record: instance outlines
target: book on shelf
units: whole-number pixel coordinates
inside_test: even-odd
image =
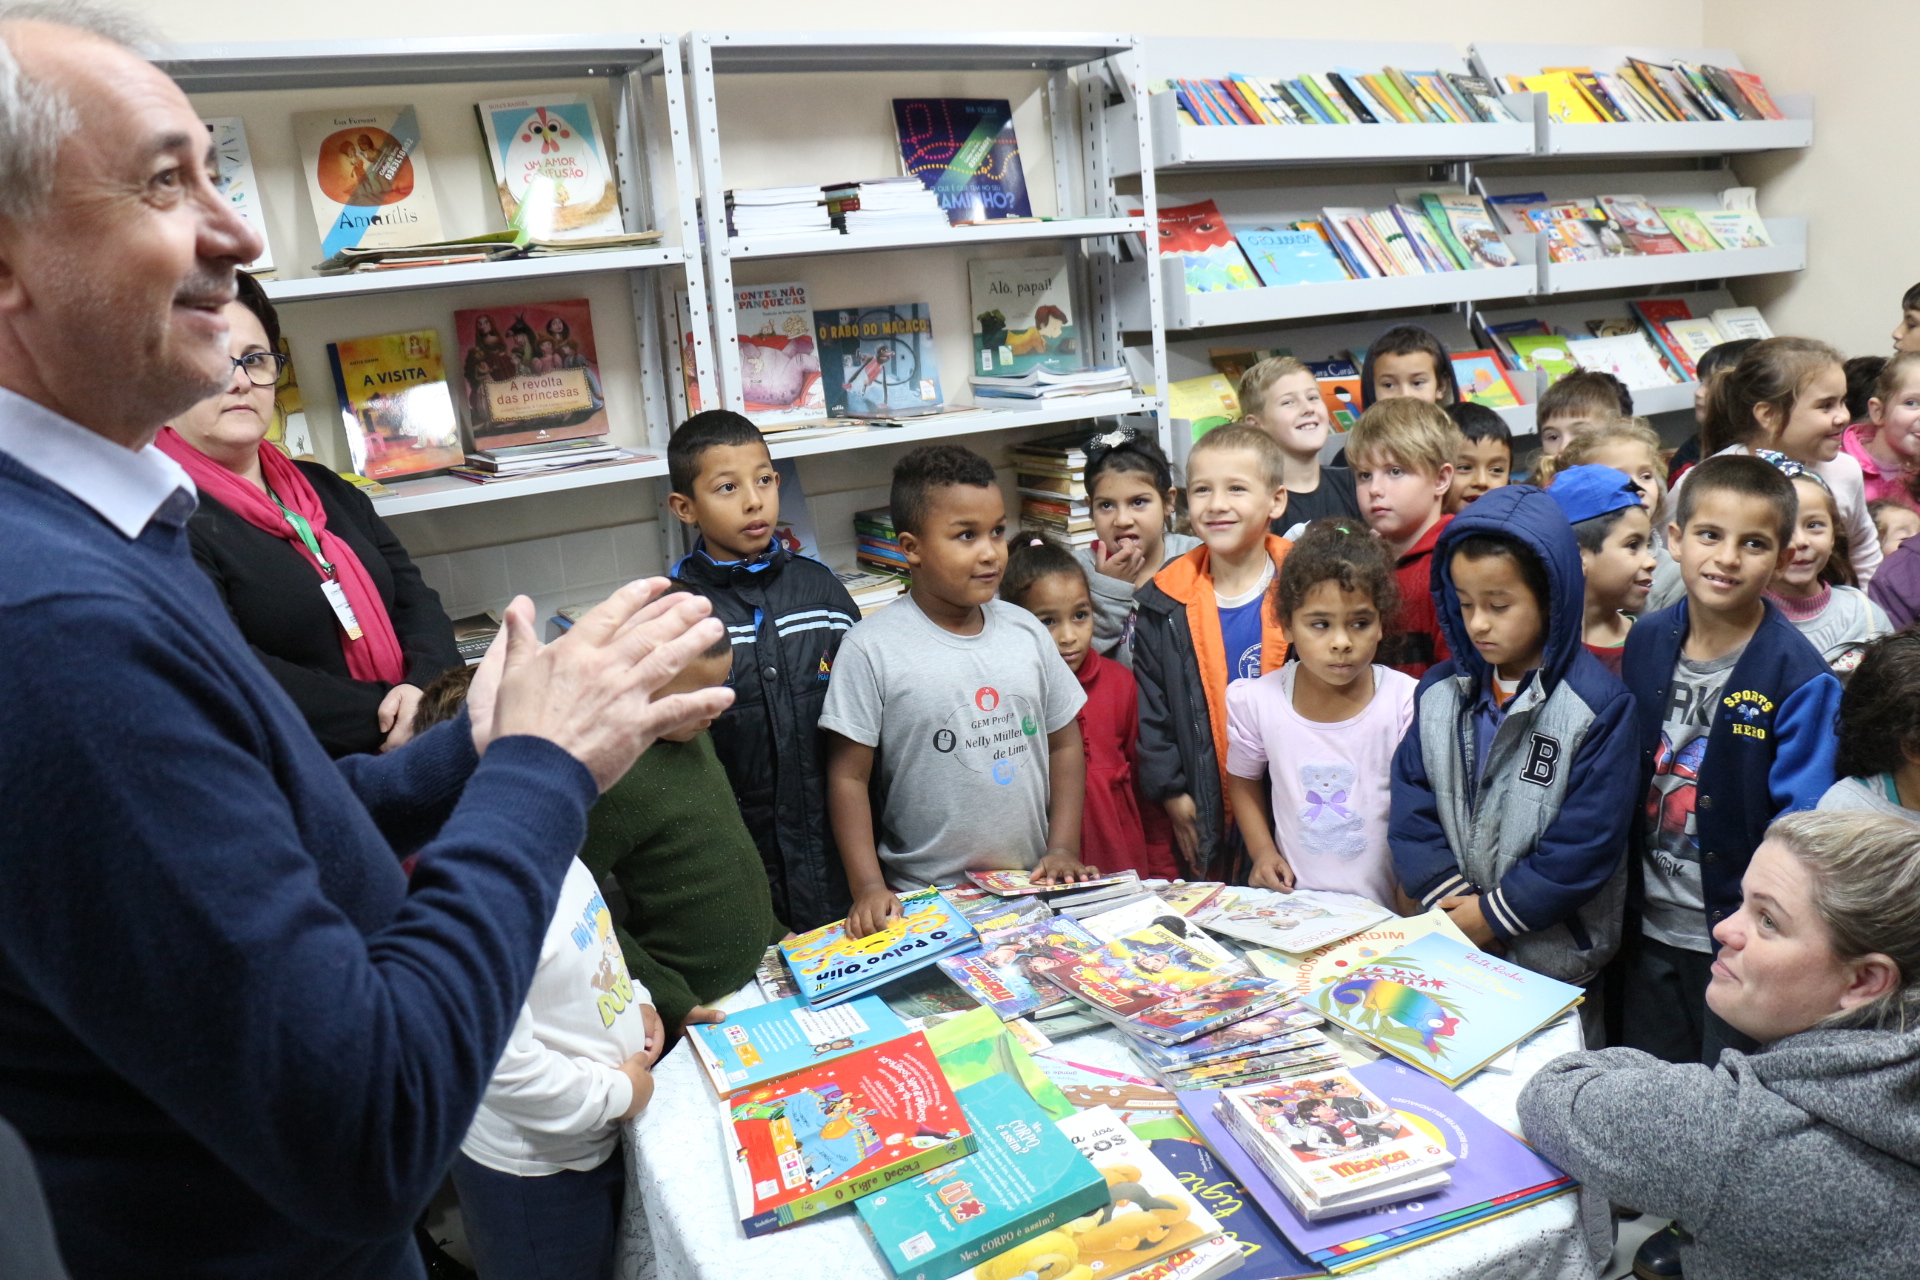
[[[694,329],[690,296],[686,289],[674,290],[671,321],[679,356],[680,385],[685,401],[686,417],[702,411],[702,402],[698,383]]]
[[[1276,287],[1295,284],[1345,281],[1351,277],[1322,234],[1311,230],[1260,227],[1239,231],[1234,236],[1264,287]]]
[[[1461,399],[1493,408],[1513,407],[1523,402],[1496,353],[1491,350],[1453,352],[1450,361]]]
[[[1634,332],[1623,335],[1572,339],[1567,342],[1567,351],[1582,370],[1611,373],[1630,390],[1639,391],[1673,384],[1677,380],[1643,333]],[[1680,381],[1692,381],[1695,373],[1689,365]],[[1713,330],[1715,344],[1719,341],[1717,330]],[[1712,330],[1712,321],[1706,321],[1708,328]]]
[[[287,358],[282,376],[275,389],[273,418],[265,438],[293,459],[310,459],[315,456],[311,432],[304,410],[304,398],[286,337],[283,332],[278,345],[281,354]]]
[[[941,897],[937,889],[930,888],[900,895],[902,914],[873,936],[847,938],[842,920],[783,941],[779,944],[805,1000],[815,1008],[836,1004],[885,984],[888,980],[935,963],[941,957],[974,944],[974,930]]]
[[[1101,943],[1070,917],[1049,916],[979,933],[979,949],[942,957],[938,967],[957,985],[1004,1019],[1017,1018],[1071,999],[1067,993],[1044,980],[1044,972]]]
[[[1443,229],[1457,256],[1463,254],[1478,268],[1502,268],[1516,265],[1518,258],[1502,238],[1493,216],[1483,199],[1476,194],[1456,189],[1425,192],[1421,194],[1421,201],[1436,229]]]
[[[1306,366],[1316,379],[1325,406],[1336,430],[1343,431],[1351,427],[1362,411],[1362,390],[1359,366],[1349,360],[1336,359],[1325,361],[1308,361]]]
[[[822,197],[833,227],[846,234],[857,235],[889,231],[919,231],[935,234],[942,233],[951,225],[937,195],[913,175],[832,184],[822,188]]]
[[[496,448],[466,454],[466,465],[478,470],[506,476],[550,469],[559,466],[626,456],[627,451],[611,444],[602,437],[587,438]]]
[[[1259,287],[1259,283],[1213,200],[1204,200],[1192,204],[1158,209],[1157,220],[1160,258],[1181,261],[1187,293],[1221,292]]]
[[[1545,209],[1551,202],[1543,191],[1489,196],[1485,201],[1489,209],[1496,217],[1500,227],[1507,235],[1531,235],[1538,229],[1531,216],[1534,211]]]
[[[816,560],[821,558],[810,507],[795,458],[774,460],[773,466],[779,477],[780,518],[772,529],[772,538],[790,554]]]
[[[1327,71],[1303,72],[1292,78],[1263,77],[1232,73],[1220,79],[1179,79],[1154,83],[1149,92],[1174,94],[1181,123],[1195,125],[1247,125],[1510,122],[1515,119],[1491,85],[1480,78],[1436,71],[1403,72],[1389,67],[1373,74],[1341,66]]]
[[[1549,114],[1561,123],[1645,123],[1785,119],[1760,78],[1748,72],[1676,61],[1669,65],[1631,57],[1610,72],[1589,67],[1543,68],[1538,76],[1505,76],[1508,90],[1547,93]]]
[[[814,330],[818,342],[822,389],[828,418],[904,417],[939,411],[941,404],[938,363],[928,303],[897,304],[815,311]]]
[[[259,256],[241,268],[260,279],[270,277],[275,271],[272,249],[268,239],[260,190],[253,166],[244,121],[239,117],[211,117],[201,121],[208,131],[221,193],[241,219],[260,236],[263,248]]]
[[[977,1146],[970,1124],[922,1034],[913,1033],[833,1059],[731,1097],[726,1105],[737,1218],[747,1236],[765,1235],[967,1155]]]
[[[821,366],[814,327],[814,315],[803,283],[794,282],[735,287],[736,329],[745,416],[764,430],[826,418]]]
[[[1726,340],[1718,324],[1710,317],[1671,319],[1665,323],[1665,329],[1684,368],[1685,380],[1697,381],[1697,363],[1705,353]]]
[[[1067,1229],[1076,1239],[1078,1264],[1094,1275],[1136,1275],[1139,1268],[1221,1237],[1221,1225],[1193,1194],[1107,1106],[1094,1106],[1058,1122],[1058,1128],[1093,1164],[1107,1185],[1107,1203],[1078,1231]],[[1148,1232],[1135,1216],[1150,1215],[1158,1227]]]
[[[1004,99],[939,98],[895,98],[892,103],[897,142],[905,173],[916,177],[937,196],[953,226],[1032,217],[1010,102]]]
[[[1123,365],[1110,368],[1084,369],[1072,372],[1056,372],[1042,368],[1030,369],[1026,374],[1002,376],[972,375],[969,381],[976,399],[1053,400],[1099,395],[1130,390],[1133,384],[1132,374]]]
[[[416,110],[411,104],[295,113],[291,122],[325,259],[352,247],[381,248],[442,241],[442,231]]]
[[[1556,381],[1562,376],[1579,368],[1568,348],[1568,339],[1552,334],[1515,334],[1505,335],[1506,344],[1513,350],[1521,368],[1548,373],[1550,381]]]
[[[1580,1002],[1582,989],[1538,974],[1435,932],[1353,968],[1337,982],[1323,984],[1311,997],[1312,1007],[1333,1021],[1450,1086],[1456,1086],[1513,1046]]]
[[[1719,252],[1722,247],[1692,208],[1662,207],[1655,210],[1688,252]]]
[[[1692,318],[1691,307],[1682,299],[1656,299],[1633,299],[1625,305],[1672,370],[1683,379],[1691,380],[1693,376],[1687,358],[1666,327],[1672,321]]]
[[[859,569],[836,571],[836,576],[864,616],[884,606],[906,591],[907,581],[893,574],[882,574]]]
[[[492,470],[478,464],[483,460],[481,455],[469,454],[463,464],[450,468],[447,474],[466,481],[483,484],[507,483],[524,478],[577,470],[589,470],[628,465],[636,462],[656,460],[654,455],[634,453],[623,449],[610,447],[595,456],[561,459],[508,471]]]
[[[1013,1080],[997,1074],[955,1091],[977,1142],[970,1155],[858,1199],[857,1213],[897,1280],[947,1280],[1014,1246],[1108,1206],[1107,1180]]]
[[[856,558],[862,567],[905,577],[910,571],[904,553],[900,548],[889,508],[882,507],[855,512]]]
[[[585,298],[459,310],[453,314],[461,377],[463,413],[474,449],[481,451],[603,436],[610,430],[600,382],[590,304]]]
[[[1749,338],[1764,339],[1774,336],[1770,327],[1757,307],[1747,306],[1715,309],[1710,317],[1720,330],[1726,342]]]
[[[619,193],[590,97],[579,94],[498,99],[474,104],[507,225],[545,241],[559,242],[625,234]]]
[[[327,348],[341,415],[355,472],[376,481],[441,473],[464,462],[458,419],[444,373],[437,331],[430,329],[336,341]]]
[[[1602,194],[1597,197],[1601,206],[1620,227],[1634,247],[1644,254],[1685,253],[1686,245],[1679,240],[1644,196],[1627,194],[1617,195]]]
[[[826,1009],[813,1010],[794,997],[751,1008],[731,1011],[724,1022],[687,1027],[689,1042],[717,1095],[723,1099],[745,1090],[751,1090],[821,1063],[907,1035],[910,1029],[877,997],[865,997]]]
[[[1297,890],[1290,893],[1245,887],[1228,890],[1230,898],[1197,919],[1204,928],[1256,945],[1294,953],[1306,952],[1348,936],[1392,916],[1392,912],[1358,895],[1318,890]]]
[[[1003,259],[975,259],[968,262],[969,296],[972,313],[972,375],[999,378],[1025,375],[1035,370],[1075,374],[1087,366],[1081,336],[1073,318],[1076,313],[1066,259],[1062,255]]]
[[[1772,241],[1763,221],[1756,213],[1744,210],[1699,210],[1696,215],[1708,231],[1723,248],[1731,250],[1770,247]]]
[[[1232,384],[1222,375],[1212,374],[1170,383],[1168,389],[1169,412],[1172,418],[1189,422],[1194,440],[1213,428],[1238,421],[1242,415],[1237,394]]]

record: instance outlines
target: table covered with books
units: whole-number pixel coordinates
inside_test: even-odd
[[[1440,912],[1404,920],[1348,896],[1120,882],[1120,887],[998,899],[967,890],[907,897],[892,953],[933,950],[939,963],[869,972],[850,998],[821,993],[814,973],[861,968],[787,946],[791,969],[771,950],[759,980],[725,1002],[729,1019],[686,1039],[656,1065],[654,1100],[627,1128],[628,1199],[620,1275],[626,1280],[1225,1280],[1356,1273],[1385,1277],[1591,1278],[1612,1247],[1604,1205],[1583,1210],[1575,1184],[1513,1137],[1518,1092],[1550,1060],[1581,1047],[1578,1015],[1564,989],[1466,946]]]

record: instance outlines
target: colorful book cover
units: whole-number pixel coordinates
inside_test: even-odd
[[[973,373],[984,376],[1018,376],[1036,368],[1068,373],[1087,368],[1083,345],[1073,318],[1077,311],[1071,292],[1066,258],[1058,256],[1030,258],[978,259],[968,262],[972,313]]]
[[[1744,70],[1727,69],[1726,73],[1763,117],[1770,120],[1782,120],[1786,117],[1771,97],[1760,77]]]
[[[695,333],[692,322],[692,313],[688,291],[682,289],[675,292],[673,319],[679,355],[679,366],[687,416],[702,412],[702,407],[697,374]]]
[[[1109,1204],[1106,1180],[1014,1081],[994,1075],[955,1091],[978,1143],[972,1154],[857,1200],[857,1211],[897,1280],[946,1280],[1030,1238],[1059,1229]]]
[[[1582,989],[1527,970],[1438,933],[1430,933],[1388,955],[1356,967],[1338,982],[1325,984],[1311,996],[1312,1008],[1452,1087],[1581,1000]]]
[[[1101,1173],[1107,1185],[1107,1202],[1100,1210],[1065,1227],[1076,1252],[1078,1265],[1094,1276],[1134,1275],[1138,1268],[1220,1237],[1223,1229],[1206,1207],[1154,1156],[1147,1143],[1133,1134],[1108,1107],[1099,1105],[1059,1122],[1059,1129]]]
[[[590,305],[583,299],[463,310],[454,312],[466,419],[475,449],[493,449],[606,435],[609,428],[600,381]]]
[[[919,177],[926,188],[935,192],[953,225],[1032,217],[1009,100],[999,99],[917,98],[893,100],[896,134],[905,172]]]
[[[1349,936],[1393,915],[1391,911],[1357,895],[1304,889],[1289,893],[1253,888],[1235,888],[1231,902],[1215,909],[1199,921],[1204,927],[1258,945],[1295,953],[1305,952]]]
[[[821,556],[811,516],[811,510],[795,459],[785,458],[774,461],[774,468],[780,478],[780,518],[773,528],[772,537],[791,554],[819,561]]]
[[[1697,380],[1698,360],[1714,347],[1728,340],[1712,318],[1700,318],[1676,319],[1665,322],[1665,330],[1682,362],[1685,381]]]
[[[508,227],[525,230],[534,239],[558,241],[625,234],[618,191],[590,98],[579,94],[489,101],[475,104]]]
[[[1261,287],[1214,202],[1208,199],[1194,204],[1158,209],[1159,254],[1163,258],[1177,258],[1182,262],[1187,293],[1228,291]]]
[[[1250,953],[1249,959],[1259,973],[1287,982],[1300,1000],[1308,1000],[1319,987],[1343,976],[1356,967],[1396,951],[1409,942],[1433,932],[1441,932],[1466,945],[1468,940],[1445,912],[1435,908],[1422,915],[1410,917],[1391,917],[1347,938],[1296,956],[1284,957],[1267,953]]]
[[[1295,1191],[1309,1214],[1319,1207],[1327,1209],[1448,1169],[1456,1159],[1443,1143],[1415,1129],[1394,1109],[1369,1092],[1346,1070],[1335,1071],[1224,1091],[1221,1100],[1226,1125],[1255,1158],[1281,1177],[1283,1189]]]
[[[1046,977],[1095,1008],[1129,1018],[1171,999],[1184,997],[1235,972],[1219,963],[1214,956],[1157,924],[1092,949],[1078,951],[1044,971]]]
[[[971,1128],[923,1035],[916,1033],[842,1057],[734,1097],[727,1104],[733,1151],[733,1180],[739,1217],[747,1236],[766,1234],[962,1157],[976,1147]]]
[[[1097,948],[1101,942],[1070,917],[1050,916],[981,935],[981,950],[942,958],[938,965],[955,983],[1002,1018],[1015,1018],[1068,1000],[1068,995],[1043,979],[1044,971],[1070,960],[1076,953]]]
[[[1451,234],[1479,267],[1500,268],[1516,265],[1517,258],[1501,237],[1490,212],[1479,196],[1463,193],[1436,193],[1436,201]]]
[[[965,917],[978,933],[1006,929],[1037,919],[1045,919],[1055,913],[1038,897],[1003,898],[977,889],[955,887],[941,890],[948,902]]]
[[[1203,1063],[1184,1068],[1159,1068],[1160,1079],[1176,1091],[1232,1086],[1242,1087],[1265,1081],[1287,1079],[1341,1068],[1345,1062],[1338,1048],[1318,1033],[1309,1032],[1304,1035],[1312,1038],[1292,1048],[1245,1058]]]
[[[1189,928],[1183,915],[1158,895],[1150,892],[1125,901],[1114,907],[1081,918],[1085,929],[1102,943],[1109,942],[1160,922],[1175,934],[1203,944],[1217,946],[1197,928]]]
[[[1307,362],[1307,367],[1317,380],[1323,402],[1332,418],[1335,429],[1344,431],[1352,426],[1362,411],[1362,387],[1359,367],[1347,359],[1316,362]]]
[[[1149,1141],[1149,1149],[1178,1181],[1215,1216],[1226,1236],[1234,1240],[1242,1253],[1243,1266],[1233,1273],[1237,1280],[1285,1280],[1324,1275],[1324,1270],[1294,1249],[1249,1197],[1241,1185],[1200,1138],[1156,1138]]]
[[[1226,888],[1224,882],[1188,881],[1176,881],[1169,884],[1155,886],[1152,891],[1184,918],[1193,918],[1217,901]]]
[[[1213,374],[1169,383],[1169,411],[1172,418],[1188,421],[1193,439],[1197,439],[1208,431],[1239,420],[1242,415],[1236,391],[1231,383],[1224,376]]]
[[[1238,232],[1236,239],[1263,286],[1272,287],[1295,284],[1344,281],[1351,278],[1347,270],[1320,235],[1312,231],[1260,228]]]
[[[255,275],[264,275],[275,270],[271,246],[268,240],[259,186],[251,161],[250,150],[243,120],[239,117],[202,118],[202,123],[209,131],[221,191],[239,216],[261,237],[264,248],[259,257],[244,265],[243,269]]]
[[[1757,214],[1747,211],[1706,211],[1697,211],[1697,216],[1717,242],[1724,248],[1730,250],[1769,247],[1772,242],[1764,224]]]
[[[745,1089],[752,1089],[825,1061],[909,1034],[906,1026],[879,998],[867,997],[823,1010],[808,1009],[797,997],[729,1013],[724,1023],[689,1026],[690,1041],[717,1092],[722,1098]]]
[[[816,421],[826,416],[820,361],[814,330],[814,319],[803,282],[735,287],[735,308],[745,415],[759,426]]]
[[[443,234],[414,106],[406,105],[343,111],[314,111],[293,114],[292,121],[320,239],[323,260],[349,248],[389,248],[441,241]]]
[[[1006,897],[1085,890],[1104,885],[1125,883],[1138,880],[1138,873],[1132,870],[1096,876],[1070,883],[1034,883],[1025,870],[995,870],[991,871],[968,871],[968,878],[977,886],[988,893]]]
[[[1490,350],[1453,353],[1450,359],[1462,399],[1494,408],[1517,406],[1521,401],[1497,355]]]
[[[1514,334],[1506,339],[1525,369],[1546,371],[1554,381],[1579,367],[1567,349],[1567,340],[1557,335],[1532,335]]]
[[[1132,1047],[1147,1063],[1159,1067],[1184,1068],[1208,1061],[1227,1061],[1297,1048],[1311,1042],[1302,1036],[1317,1036],[1315,1029],[1324,1023],[1322,1016],[1295,1003],[1287,1003],[1194,1039],[1176,1045],[1140,1044]]]
[[[1636,329],[1630,333],[1569,340],[1566,348],[1583,370],[1611,373],[1631,390],[1643,390],[1670,385],[1675,381],[1643,332]],[[1713,335],[1709,347],[1722,340],[1711,321],[1678,323],[1704,324]],[[1691,380],[1694,375],[1689,369],[1681,380]]]
[[[1721,245],[1701,221],[1694,210],[1679,208],[1662,208],[1655,210],[1688,252],[1714,252],[1721,250]]]
[[[1023,1088],[1035,1105],[1052,1120],[1059,1120],[1072,1114],[1076,1109],[1030,1053],[1027,1043],[1031,1040],[1037,1049],[1051,1045],[1030,1023],[1018,1020],[1005,1024],[989,1009],[976,1007],[939,1021],[924,1031],[950,1086],[958,1090],[990,1077],[1005,1078]]]
[[[928,303],[916,303],[815,311],[813,316],[826,410],[829,418],[912,416],[939,411],[942,403],[935,346]]]
[[[1204,987],[1163,1000],[1149,1008],[1125,1015],[1124,1030],[1159,1044],[1178,1044],[1220,1029],[1238,1021],[1292,1002],[1292,993],[1283,983],[1258,977],[1228,977]]]
[[[971,926],[945,903],[936,889],[927,889],[901,896],[903,914],[885,928],[862,939],[846,938],[842,920],[785,940],[779,944],[803,996],[814,1007],[837,1003],[900,975],[934,964],[938,958],[970,943],[975,938]]]
[[[1686,246],[1680,242],[1659,214],[1642,195],[1599,195],[1599,203],[1621,230],[1642,253],[1649,254],[1686,252]]]
[[[464,462],[459,425],[444,374],[437,330],[424,330],[328,343],[328,352],[340,409],[355,473],[375,481],[437,473]]]

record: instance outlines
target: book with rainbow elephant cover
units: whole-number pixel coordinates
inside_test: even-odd
[[[1403,1061],[1453,1087],[1580,1001],[1583,991],[1433,931],[1348,971],[1339,980],[1322,983],[1309,998],[1309,1006]]]

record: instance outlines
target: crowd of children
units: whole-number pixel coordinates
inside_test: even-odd
[[[1321,463],[1332,423],[1313,373],[1290,357],[1264,360],[1243,375],[1244,418],[1194,442],[1181,485],[1156,441],[1124,427],[1090,441],[1085,480],[1096,540],[1079,551],[1013,528],[993,465],[955,444],[916,448],[894,467],[890,511],[912,579],[906,595],[864,620],[832,571],[779,545],[780,483],[759,430],[726,410],[694,415],[669,443],[671,509],[696,535],[672,588],[709,597],[727,635],[662,692],[729,684],[736,701],[718,720],[657,744],[597,804],[512,1046],[464,1151],[457,1181],[490,1225],[473,1233],[483,1277],[531,1274],[529,1259],[570,1258],[565,1274],[606,1274],[616,1123],[645,1106],[654,1058],[688,1023],[722,1018],[712,1004],[747,981],[771,941],[837,920],[866,937],[901,912],[894,891],[959,882],[967,871],[1014,868],[1065,883],[1104,869],[1360,894],[1404,913],[1440,908],[1476,945],[1585,988],[1587,1041],[1633,1045],[1672,1061],[1708,1061],[1744,1039],[1704,1004],[1717,927],[1739,904],[1742,875],[1770,820],[1794,808],[1867,809],[1920,822],[1920,638],[1891,631],[1920,613],[1920,450],[1920,353],[1848,368],[1829,346],[1795,337],[1725,344],[1702,359],[1701,444],[1669,474],[1658,437],[1606,374],[1568,375],[1539,401],[1540,455],[1520,460],[1501,416],[1459,399],[1446,349],[1426,330],[1403,325],[1373,344],[1340,467]],[[422,699],[423,724],[455,715],[465,684],[455,675]]]

